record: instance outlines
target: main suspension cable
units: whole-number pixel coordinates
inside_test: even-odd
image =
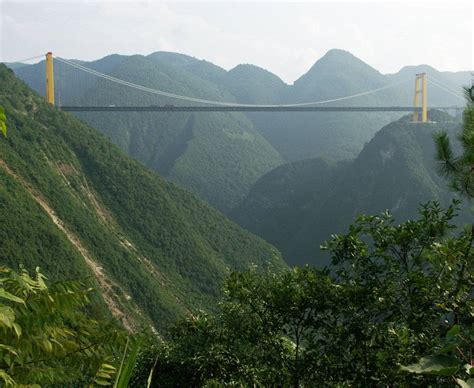
[[[429,78],[428,77],[428,81],[433,85],[456,97],[464,101],[465,100],[464,96],[454,92],[442,84],[439,83]]]
[[[149,88],[144,86],[132,83],[91,69],[80,64],[60,57],[56,57],[56,60],[80,70],[115,83],[130,87],[139,90],[150,93],[181,100],[194,102],[198,103],[222,106],[262,107],[291,107],[317,105],[340,101],[363,96],[378,92],[395,86],[409,81],[408,80],[400,81],[395,83],[371,90],[347,96],[320,101],[308,102],[289,104],[268,104],[264,105],[254,104],[244,104],[238,103],[217,101],[198,98],[175,94],[156,89]]]
[[[29,61],[45,57],[45,54],[42,54],[37,56],[21,59],[20,60],[10,61],[7,62],[5,61],[1,63],[20,63],[29,62]]]

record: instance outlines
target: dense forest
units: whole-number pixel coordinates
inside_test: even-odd
[[[402,387],[453,386],[471,387],[473,383],[472,348],[474,342],[472,297],[474,268],[472,245],[473,232],[471,227],[460,233],[452,233],[456,203],[443,210],[436,202],[422,205],[418,219],[398,224],[389,213],[372,216],[361,216],[350,226],[347,234],[335,235],[325,245],[332,258],[331,265],[322,271],[309,267],[291,269],[280,274],[249,272],[232,274],[227,280],[218,312],[183,321],[172,330],[172,339],[162,351],[158,350],[156,386],[180,386],[189,384],[195,386],[241,385],[311,387],[317,386],[338,387]]]
[[[7,334],[0,337],[0,378],[7,385],[40,383],[47,384],[100,385],[157,387],[196,386],[295,386],[362,387],[401,386],[406,387],[451,386],[471,387],[473,382],[472,347],[474,339],[473,302],[471,297],[474,283],[473,228],[457,233],[452,233],[458,202],[444,209],[434,202],[423,205],[418,219],[396,225],[390,213],[373,216],[361,216],[350,227],[349,233],[335,236],[323,247],[331,253],[332,265],[323,270],[308,267],[276,272],[270,268],[263,273],[253,269],[228,275],[217,311],[210,313],[203,312],[181,320],[168,331],[164,340],[143,332],[127,337],[123,330],[106,321],[96,321],[79,309],[88,304],[91,289],[79,282],[60,282],[48,287],[41,271],[31,277],[24,269],[19,274],[3,267],[0,278],[0,333]]]
[[[261,136],[247,117],[240,113],[225,114],[221,113],[146,113],[122,113],[107,115],[100,113],[79,113],[80,118],[107,135],[112,141],[134,158],[175,182],[193,191],[219,209],[226,211],[237,205],[254,182],[263,174],[283,162],[278,152]],[[149,87],[170,90],[185,95],[191,95],[207,99],[236,101],[232,95],[212,81],[220,78],[225,71],[217,66],[182,55],[167,53],[156,53],[146,57],[140,56],[111,56],[86,65],[93,69]],[[57,61],[56,70],[58,87],[69,91],[62,95],[62,104],[95,105],[153,105],[176,104],[176,102],[123,87],[76,71]],[[42,94],[45,86],[40,74],[44,72],[44,63],[30,67],[17,69],[18,76]]]
[[[329,256],[319,254],[319,246],[333,234],[345,232],[349,223],[359,214],[374,214],[389,209],[400,222],[416,217],[419,204],[431,200],[436,200],[446,206],[457,195],[448,188],[443,178],[437,174],[437,162],[434,157],[436,151],[433,135],[444,129],[454,138],[461,127],[461,121],[443,112],[429,111],[431,124],[413,124],[410,116],[406,116],[383,127],[363,149],[355,160],[331,163],[319,158],[294,162],[280,166],[260,178],[240,206],[231,213],[231,217],[244,227],[267,240],[282,251],[287,262],[294,264],[324,265],[328,263]],[[470,213],[466,204],[460,211],[459,224],[469,220]]]
[[[362,387],[472,387],[474,383],[474,248],[474,228],[468,202],[474,198],[474,87],[465,90],[467,105],[460,120],[438,111],[429,111],[431,123],[413,123],[405,116],[384,126],[353,160],[322,155],[290,156],[258,130],[258,117],[240,115],[168,117],[176,122],[162,130],[171,132],[179,120],[184,132],[161,139],[171,147],[156,154],[169,177],[179,164],[192,175],[208,163],[195,158],[207,159],[207,146],[239,168],[238,153],[212,135],[225,128],[226,136],[235,142],[250,141],[256,148],[247,148],[243,157],[256,156],[265,167],[248,179],[248,170],[242,171],[247,186],[221,207],[228,211],[243,198],[242,203],[229,214],[250,231],[246,231],[201,199],[125,154],[129,144],[117,144],[78,118],[49,105],[4,65],[0,65],[0,386],[219,387],[223,386]],[[266,81],[273,86],[267,90],[279,96],[298,91],[300,98],[311,98],[313,77],[332,80],[328,71],[345,69],[348,59],[372,86],[382,85],[391,77],[380,74],[370,81],[371,69],[347,53],[333,50],[290,88],[266,71],[245,64],[227,73],[211,64],[168,53],[129,57],[112,56],[100,64],[118,71],[131,62],[147,68],[152,60],[170,71],[191,74],[189,90],[211,84],[209,94],[238,99],[265,98],[261,91]],[[218,187],[214,176],[207,189],[231,190],[224,162]],[[96,84],[79,83],[88,102],[98,98]],[[132,115],[108,122],[128,133],[123,125]],[[197,129],[209,130],[208,137],[196,137]],[[140,138],[145,149],[147,138]]]
[[[0,264],[16,268],[20,262],[30,271],[39,265],[51,280],[89,278],[92,286],[101,290],[101,297],[97,299],[96,308],[106,314],[106,305],[122,323],[132,328],[147,323],[160,331],[180,317],[198,309],[206,310],[215,305],[223,277],[231,270],[244,270],[251,265],[285,267],[278,251],[262,240],[243,230],[194,195],[165,180],[128,157],[102,135],[73,116],[54,109],[16,78],[12,71],[0,65],[0,102],[7,116],[8,136],[0,141],[0,196],[2,243],[0,247]]]

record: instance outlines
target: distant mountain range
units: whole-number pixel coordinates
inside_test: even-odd
[[[442,112],[431,111],[430,116],[437,123],[425,124],[412,124],[409,115],[387,125],[366,145],[355,160],[329,164],[320,158],[293,162],[278,167],[259,179],[243,202],[230,216],[242,226],[262,237],[280,249],[289,264],[302,264],[325,265],[328,259],[319,249],[320,245],[334,233],[343,233],[358,214],[377,214],[386,210],[391,211],[398,222],[417,217],[417,211],[421,203],[435,199],[446,206],[455,195],[447,189],[447,182],[437,174],[433,133],[446,129],[454,141],[461,125]],[[466,210],[467,203],[460,214],[459,223],[469,222],[473,215]]]
[[[384,75],[348,52],[334,49],[330,51],[313,65],[310,70],[291,85],[283,85],[273,99],[267,98],[274,103],[293,103],[334,99],[359,93],[397,83],[394,87],[382,90],[376,93],[348,100],[330,103],[329,106],[413,106],[413,99],[415,74],[426,71],[429,77],[437,79],[462,94],[462,86],[470,84],[470,75],[468,71],[456,73],[439,72],[428,66],[412,66],[401,69],[398,73],[391,75]],[[403,115],[395,113],[291,113],[273,114],[256,113],[249,116],[262,134],[280,153],[287,162],[317,157],[335,161],[354,158],[380,128]],[[429,85],[428,102],[430,106],[438,106],[465,105],[462,100],[445,91]],[[268,80],[266,90],[275,90],[275,82]],[[238,102],[248,102],[243,99]]]
[[[112,314],[128,328],[152,326],[159,332],[181,317],[201,309],[209,310],[215,307],[224,276],[231,270],[243,270],[255,265],[260,268],[270,265],[276,270],[286,267],[278,251],[267,243],[239,227],[195,195],[167,181],[129,157],[102,135],[73,116],[52,107],[14,76],[12,71],[0,63],[0,105],[4,107],[7,116],[8,138],[0,137],[0,264],[17,269],[20,264],[33,271],[38,265],[51,281],[78,278],[88,280],[99,292],[92,311],[96,314]]]
[[[402,116],[395,113],[319,113],[145,113],[78,113],[79,117],[104,133],[131,156],[176,182],[190,189],[221,210],[228,212],[239,204],[259,177],[284,162],[320,157],[330,161],[352,159],[381,127]],[[423,71],[455,91],[470,82],[470,72],[440,72],[428,66],[412,66],[403,68],[396,74],[384,75],[346,51],[332,50],[314,64],[311,69],[292,85],[288,85],[272,73],[253,65],[239,65],[229,72],[209,62],[176,53],[159,52],[146,56],[135,55],[131,56],[112,55],[93,62],[79,62],[87,67],[128,81],[178,94],[214,100],[258,104],[276,104],[326,100],[354,94],[400,82],[397,86],[369,95],[336,103],[340,105],[412,105],[415,73]],[[178,101],[128,89],[74,70],[56,61],[56,77],[60,92],[58,96],[63,104],[139,105],[168,104],[180,105]],[[44,91],[44,62],[34,65],[12,66],[19,77],[42,95]],[[429,105],[458,105],[463,103],[453,95],[430,85],[428,96]]]

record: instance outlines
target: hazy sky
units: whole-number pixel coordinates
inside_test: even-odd
[[[410,1],[374,2],[233,2],[83,1],[0,1],[0,61],[12,61],[34,56],[49,51],[64,57],[91,60],[113,53],[132,54],[147,54],[161,50],[180,52],[210,61],[227,69],[242,63],[250,63],[266,68],[290,83],[307,71],[315,61],[331,48],[340,48],[348,50],[383,73],[396,72],[404,65],[427,63],[441,70],[473,70],[473,7],[470,1],[428,1],[414,4]]]

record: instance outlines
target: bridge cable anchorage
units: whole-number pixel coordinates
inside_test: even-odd
[[[119,84],[150,93],[181,100],[205,104],[209,104],[217,106],[253,107],[267,108],[290,107],[297,107],[317,105],[340,101],[367,95],[381,91],[410,81],[411,80],[405,80],[367,91],[348,96],[320,101],[308,102],[289,104],[268,104],[264,105],[256,104],[244,104],[211,100],[204,99],[180,95],[146,87],[141,85],[136,84],[108,75],[89,68],[69,60],[60,57],[56,57],[56,60],[82,71],[110,81]]]
[[[36,56],[22,59],[13,61],[4,61],[1,63],[22,63],[37,59],[42,58],[44,58],[45,54],[41,54],[41,55]]]
[[[440,84],[432,80],[428,79],[429,82],[435,86],[456,97],[464,101],[465,99],[465,97],[459,94],[454,92],[450,89],[446,87],[442,84]]]

